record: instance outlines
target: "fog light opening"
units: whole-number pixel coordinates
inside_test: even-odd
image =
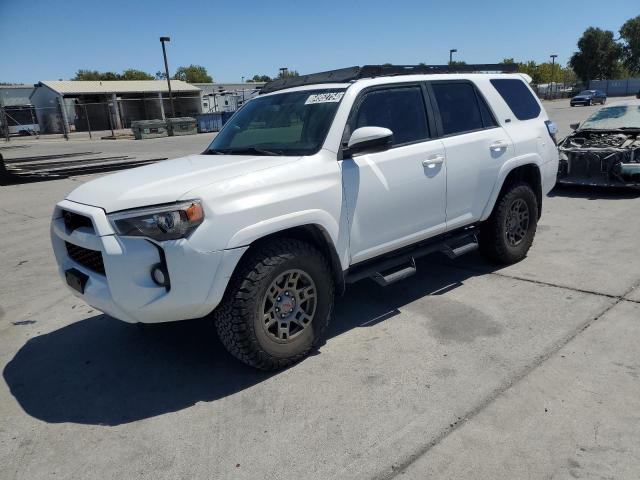
[[[167,274],[160,264],[153,266],[151,272],[151,276],[154,282],[160,286],[166,287],[168,283],[168,276]]]

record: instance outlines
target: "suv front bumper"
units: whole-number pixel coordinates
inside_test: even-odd
[[[72,292],[93,307],[123,321],[134,323],[156,323],[202,317],[212,311],[221,300],[235,266],[248,247],[208,252],[194,249],[187,239],[157,242],[137,237],[121,237],[116,235],[102,209],[65,200],[56,205],[51,224],[51,239],[60,274],[66,284],[65,271],[76,269],[88,276],[83,293],[69,287]],[[171,284],[167,287],[156,284],[151,276],[152,267],[164,263]],[[81,216],[80,226],[67,225],[62,215],[66,211]]]

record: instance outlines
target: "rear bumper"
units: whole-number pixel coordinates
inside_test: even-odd
[[[83,294],[70,288],[71,292],[95,308],[121,320],[132,323],[155,323],[196,318],[206,315],[214,309],[221,299],[229,279],[237,263],[247,247],[209,252],[200,251],[193,248],[188,239],[160,242],[134,237],[120,237],[114,234],[103,210],[65,200],[56,206],[51,225],[51,239],[60,274],[66,284],[65,271],[74,268],[89,276]],[[104,274],[98,272],[93,263],[82,263],[70,257],[66,242],[74,246],[100,253],[104,267]],[[72,230],[66,226],[62,216],[62,210],[70,211],[91,219],[93,227],[83,226]],[[152,266],[164,262],[170,281],[170,288],[155,284],[151,276]]]

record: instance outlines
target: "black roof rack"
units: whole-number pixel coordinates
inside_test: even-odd
[[[260,91],[261,94],[269,93],[287,88],[324,83],[345,83],[364,78],[418,74],[476,73],[484,72],[499,73],[516,73],[518,68],[516,64],[465,64],[461,65],[372,65],[356,66],[339,69],[294,77],[283,78],[274,80],[264,85]]]

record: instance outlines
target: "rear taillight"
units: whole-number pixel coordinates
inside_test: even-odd
[[[554,121],[548,120],[546,120],[545,123],[548,132],[550,136],[554,142],[554,144],[557,144],[557,140],[556,137],[558,130],[558,128]]]

